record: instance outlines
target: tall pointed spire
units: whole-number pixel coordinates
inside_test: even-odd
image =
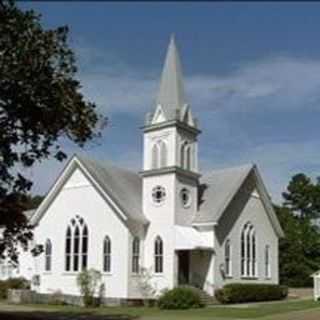
[[[158,96],[156,101],[157,105],[161,105],[162,109],[165,114],[165,117],[169,120],[176,118],[177,110],[181,110],[185,106],[185,101],[182,72],[180,60],[178,51],[176,46],[175,39],[174,35],[171,35],[170,43],[168,48],[164,66],[162,73],[159,91]]]

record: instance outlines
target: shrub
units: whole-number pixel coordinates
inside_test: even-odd
[[[160,297],[158,301],[158,305],[160,309],[182,309],[199,308],[204,306],[200,298],[199,294],[195,292],[189,288],[180,288],[178,287],[167,291],[163,293]]]
[[[98,270],[92,269],[88,269],[90,270],[85,270],[79,273],[77,277],[77,284],[80,290],[81,295],[83,299],[84,306],[87,307],[98,306],[99,302],[100,304],[101,299],[97,298],[96,296],[103,292],[102,288],[103,284],[101,282],[102,275],[101,274]]]
[[[10,279],[0,281],[0,299],[7,299],[9,289],[30,289],[30,282],[24,278],[20,277],[21,278],[8,278]]]
[[[229,284],[225,286],[221,289],[216,290],[215,296],[218,301],[222,303],[231,303],[252,302],[263,301],[280,300],[286,298],[288,294],[288,287],[280,285],[264,284],[244,284],[237,283],[233,284]]]

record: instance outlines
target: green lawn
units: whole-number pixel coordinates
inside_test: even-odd
[[[86,314],[94,316],[101,316],[102,320],[106,315],[108,319],[119,319],[119,315],[125,316],[130,319],[139,318],[145,320],[196,319],[202,320],[235,319],[253,319],[268,316],[273,320],[278,319],[278,315],[288,314],[290,320],[289,314],[293,312],[311,310],[313,315],[312,319],[320,319],[320,303],[314,302],[310,300],[301,300],[299,301],[287,301],[265,304],[243,305],[242,307],[220,306],[209,307],[201,309],[197,309],[181,311],[166,311],[155,308],[131,307],[103,307],[95,309],[85,309],[77,307],[67,306],[55,306],[37,305],[15,306],[4,304],[0,304],[0,318],[1,316],[1,311],[12,313],[17,315],[16,319],[23,319],[23,317],[19,318],[19,313],[24,311],[24,315],[30,311],[34,315],[38,312],[42,314],[63,315],[63,319],[73,319],[77,318],[77,314]],[[90,317],[85,317],[85,319],[90,319]],[[301,319],[305,319],[304,315]],[[316,313],[316,318],[313,317]],[[41,317],[35,319],[42,319]],[[44,316],[43,319],[48,317]]]

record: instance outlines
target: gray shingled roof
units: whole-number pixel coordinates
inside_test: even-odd
[[[161,78],[159,91],[158,96],[156,102],[161,105],[163,111],[165,115],[167,121],[177,119],[177,110],[181,110],[185,104],[185,96],[184,92],[182,71],[181,64],[177,48],[175,42],[174,36],[172,36],[169,45]]]
[[[143,214],[142,209],[142,179],[138,174],[112,165],[103,163],[77,155],[77,158],[95,180],[128,217],[143,223],[147,223],[148,221]]]
[[[239,188],[253,167],[252,164],[242,166],[213,171],[202,177],[200,182],[202,190],[198,190],[202,193],[200,196],[199,210],[195,217],[193,223],[213,223],[217,222],[230,202],[232,198]]]

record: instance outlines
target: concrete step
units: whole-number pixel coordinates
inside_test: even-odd
[[[202,303],[206,305],[218,304],[216,303],[218,303],[216,299],[212,296],[207,293],[201,289],[190,285],[181,285],[180,287],[186,288],[190,289],[195,292],[199,295]]]

